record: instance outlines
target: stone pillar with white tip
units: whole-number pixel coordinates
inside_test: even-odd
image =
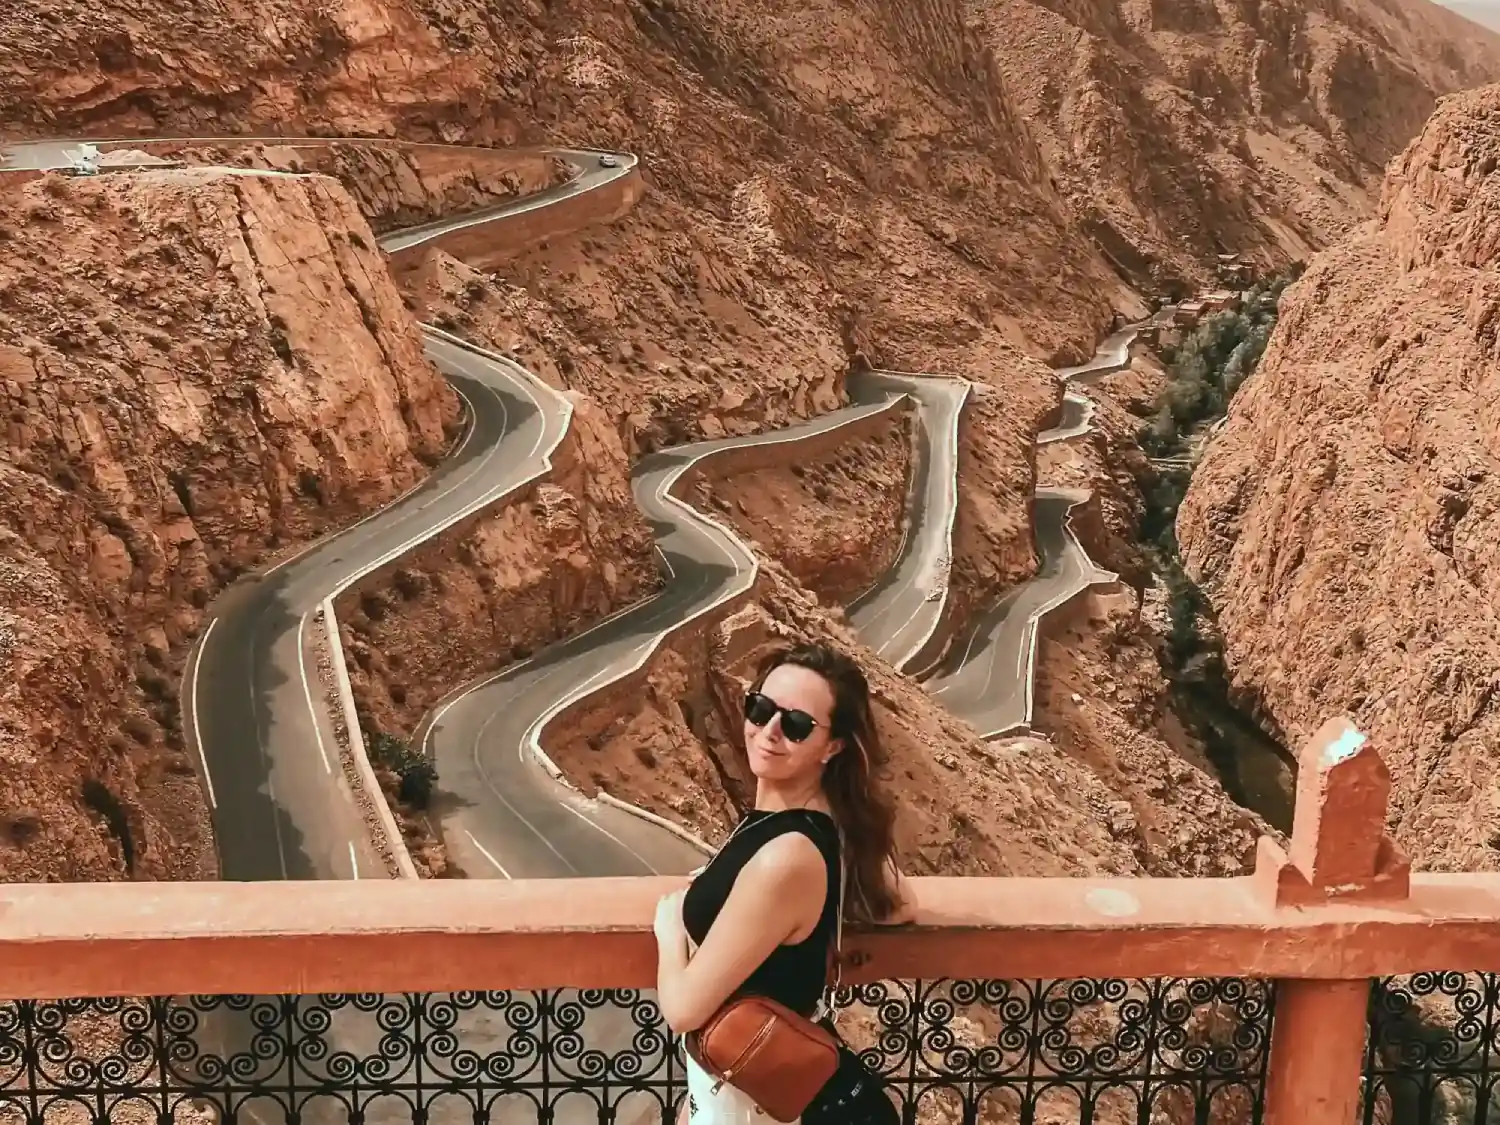
[[[1340,902],[1389,903],[1397,906],[1409,896],[1410,864],[1384,829],[1392,778],[1368,738],[1344,716],[1326,721],[1300,752],[1293,829],[1287,849],[1268,836],[1259,840],[1253,890],[1272,910],[1310,910]],[[1370,981],[1287,979],[1278,982],[1265,1107],[1265,1125],[1352,1125],[1358,1112]]]

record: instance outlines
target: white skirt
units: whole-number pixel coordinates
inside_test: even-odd
[[[777,1125],[747,1095],[728,1083],[723,1084],[715,1094],[713,1088],[717,1080],[697,1064],[685,1051],[688,1094],[688,1125]]]

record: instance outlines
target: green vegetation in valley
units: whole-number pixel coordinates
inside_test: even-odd
[[[1205,423],[1223,417],[1234,394],[1257,368],[1277,321],[1280,298],[1285,288],[1302,274],[1300,263],[1271,281],[1249,289],[1239,310],[1217,313],[1204,320],[1180,344],[1164,353],[1170,380],[1157,396],[1155,414],[1140,435],[1140,446],[1152,457],[1164,458],[1185,453],[1189,437]]]
[[[1141,532],[1156,572],[1166,584],[1170,625],[1168,652],[1173,672],[1181,674],[1196,657],[1216,658],[1219,654],[1218,641],[1204,637],[1199,622],[1211,616],[1211,608],[1206,599],[1182,568],[1175,533],[1176,514],[1187,490],[1190,473],[1188,469],[1170,469],[1161,473],[1147,497],[1141,524]]]
[[[1246,293],[1240,310],[1214,314],[1165,356],[1170,380],[1157,396],[1155,417],[1140,433],[1140,445],[1153,457],[1169,457],[1184,452],[1188,437],[1200,426],[1223,416],[1233,395],[1256,370],[1277,321],[1280,299],[1285,289],[1303,273],[1300,262],[1268,282],[1257,285]],[[1168,591],[1170,621],[1169,654],[1174,671],[1181,674],[1196,658],[1218,659],[1219,645],[1203,636],[1199,623],[1212,617],[1207,600],[1182,569],[1175,531],[1177,511],[1188,489],[1191,469],[1163,469],[1147,496],[1140,534]]]
[[[1290,794],[1263,779],[1286,768],[1259,769],[1244,775],[1243,756],[1251,750],[1286,760],[1285,750],[1240,712],[1231,700],[1221,641],[1210,602],[1183,569],[1175,529],[1178,510],[1188,489],[1191,467],[1162,467],[1146,497],[1139,531],[1152,567],[1166,588],[1168,631],[1163,655],[1165,670],[1179,704],[1176,711],[1199,731],[1211,762],[1233,800],[1259,811],[1278,828],[1290,829]],[[1240,310],[1210,316],[1165,357],[1170,379],[1156,399],[1154,416],[1140,432],[1139,443],[1150,457],[1167,458],[1188,453],[1191,436],[1223,416],[1234,395],[1257,368],[1277,321],[1281,294],[1302,272],[1300,265],[1247,293]]]

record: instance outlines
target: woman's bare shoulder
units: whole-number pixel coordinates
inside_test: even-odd
[[[787,832],[773,838],[761,846],[743,870],[759,882],[782,885],[801,885],[826,878],[826,863],[822,853],[811,838],[800,832]]]

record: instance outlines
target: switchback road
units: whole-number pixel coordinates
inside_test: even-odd
[[[904,536],[895,562],[878,583],[847,606],[848,616],[864,641],[900,671],[915,667],[934,639],[946,608],[953,527],[957,507],[958,429],[962,408],[970,392],[969,382],[960,379],[876,370],[851,379],[851,398],[857,402],[869,402],[904,393],[915,403],[919,425],[914,430],[912,487]]]
[[[669,495],[671,483],[697,460],[738,444],[793,444],[847,424],[907,396],[917,412],[915,463],[905,539],[889,574],[850,607],[851,618],[869,643],[899,667],[908,665],[934,635],[945,605],[956,490],[957,422],[969,386],[960,380],[876,371],[850,381],[852,406],[786,430],[669,450],[637,465],[632,488],[655,533],[668,584],[659,595],[446,701],[423,730],[442,779],[445,837],[458,867],[472,875],[510,877],[629,874],[686,870],[701,857],[698,848],[619,808],[590,801],[548,776],[535,761],[541,727],[565,704],[641,666],[668,630],[750,587],[755,559],[731,532]],[[468,402],[470,427],[460,447],[419,489],[392,506],[227,592],[215,608],[188,669],[189,733],[199,747],[226,878],[357,878],[382,872],[339,764],[328,724],[308,676],[310,620],[322,600],[492,499],[539,475],[567,420],[532,377],[502,357],[429,335],[428,352]],[[1030,709],[1028,663],[1038,613],[1091,570],[1065,522],[1073,497],[1039,496],[1037,518],[1043,573],[981,619],[935,687],[984,730]],[[590,191],[634,170],[634,157],[586,150],[549,150],[579,170],[569,182],[513,202],[391,233],[381,247],[399,253],[460,230],[505,221]],[[1091,362],[1058,373],[1079,380],[1125,365],[1133,329],[1107,339]],[[9,149],[7,167],[47,168],[66,163],[74,142],[44,142]],[[1041,439],[1058,440],[1087,430],[1091,405],[1070,392],[1061,425]],[[251,142],[310,147],[327,139],[265,138],[140,139],[115,144]]]
[[[1039,488],[1034,497],[1033,520],[1040,563],[1037,573],[984,610],[957,638],[935,673],[927,681],[928,688],[949,709],[972,724],[987,739],[1029,730],[1033,718],[1035,657],[1040,621],[1047,612],[1094,584],[1112,580],[1117,576],[1094,565],[1070,527],[1069,512],[1090,497],[1086,490]],[[1108,336],[1087,364],[1055,370],[1065,384],[1083,383],[1130,366],[1129,350],[1141,326],[1131,325]],[[1094,403],[1078,392],[1066,390],[1060,424],[1037,435],[1038,446],[1082,436],[1091,430]]]
[[[582,808],[593,806],[539,769],[533,749],[544,721],[565,704],[642,666],[668,631],[711,610],[752,586],[756,564],[754,555],[736,535],[670,494],[675,482],[699,462],[739,447],[785,445],[791,458],[800,443],[896,406],[900,395],[894,392],[778,431],[681,446],[642,458],[632,473],[632,492],[652,529],[667,581],[664,590],[654,597],[489,679],[440,708],[426,735],[442,783],[442,823],[450,857],[465,872],[523,878],[665,873],[690,870],[702,862],[702,854],[650,823],[606,805],[595,813],[607,826],[616,847],[601,848],[597,833],[579,830]]]
[[[323,600],[544,470],[546,453],[557,443],[564,423],[557,399],[540,392],[537,381],[512,361],[475,351],[428,333],[425,350],[467,403],[468,428],[456,450],[414,492],[354,525],[231,587],[214,605],[188,666],[183,687],[187,735],[198,754],[225,880],[384,878],[387,871],[344,776],[312,660],[313,615]],[[574,164],[579,174],[563,185],[483,211],[388,234],[379,241],[387,251],[407,250],[456,230],[512,218],[609,183],[634,171],[634,156],[564,149],[552,153]],[[3,168],[65,168],[77,142],[55,141],[11,146]],[[152,143],[327,145],[327,139],[267,138],[156,138],[94,143],[105,149]]]

